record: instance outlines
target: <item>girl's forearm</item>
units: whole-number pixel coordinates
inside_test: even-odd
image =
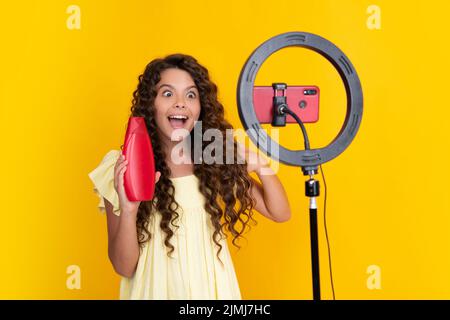
[[[290,208],[287,196],[284,188],[281,182],[273,170],[269,167],[264,167],[256,172],[262,184],[264,192],[264,200],[266,207],[274,219],[281,222],[289,220],[291,216]]]
[[[116,272],[125,277],[132,277],[135,271],[139,257],[139,246],[137,238],[136,219],[136,214],[133,214],[121,211],[118,229],[112,241],[109,245],[109,256]]]

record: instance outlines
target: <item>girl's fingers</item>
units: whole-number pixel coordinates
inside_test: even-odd
[[[121,183],[123,186],[123,177],[125,172],[127,168],[126,164],[125,166],[124,164],[120,170]]]
[[[116,172],[115,178],[118,182],[118,186],[119,188],[123,186],[123,175],[127,167],[127,162],[125,161],[117,167]]]
[[[128,161],[124,158],[122,157],[124,156],[120,156],[117,160],[115,166],[116,169],[120,167],[119,166],[125,162],[126,161]]]
[[[117,167],[118,173],[122,168],[127,166],[128,162],[127,160],[124,161]]]
[[[155,175],[155,184],[158,182],[161,176],[161,172],[157,171]]]
[[[127,160],[126,160],[122,162],[118,165],[117,166],[115,169],[115,173],[114,175],[116,179],[121,169],[128,164]]]
[[[119,157],[116,162],[114,168],[115,172],[116,172],[118,168],[123,161],[122,157]]]
[[[119,190],[122,195],[123,195],[124,201],[129,202],[129,201],[124,188],[124,174],[127,168],[127,167],[125,164],[120,170],[118,174],[119,176],[119,180],[118,178],[119,184]]]
[[[125,160],[121,157],[119,157],[116,162],[115,166],[116,168]]]

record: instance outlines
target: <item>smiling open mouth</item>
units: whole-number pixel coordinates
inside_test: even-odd
[[[184,115],[171,115],[173,116],[169,116],[168,119],[172,127],[172,128],[176,129],[177,128],[183,128],[188,119],[188,117]]]

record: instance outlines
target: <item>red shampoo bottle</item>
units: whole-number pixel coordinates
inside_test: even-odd
[[[124,147],[122,153],[128,161],[127,168],[124,174],[124,188],[129,201],[147,201],[153,199],[155,186],[155,164],[153,151],[150,137],[147,130],[144,117],[130,117],[126,131]]]

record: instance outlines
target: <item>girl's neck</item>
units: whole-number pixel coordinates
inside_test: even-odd
[[[186,143],[182,149],[179,143],[181,142],[173,141],[165,141],[162,143],[166,156],[166,163],[170,169],[171,173],[171,178],[186,176],[194,174],[193,173],[194,166],[191,160],[189,153],[184,152],[184,150],[188,150]],[[173,154],[172,156],[172,152],[175,147],[177,147]],[[185,143],[188,140],[184,140]]]

